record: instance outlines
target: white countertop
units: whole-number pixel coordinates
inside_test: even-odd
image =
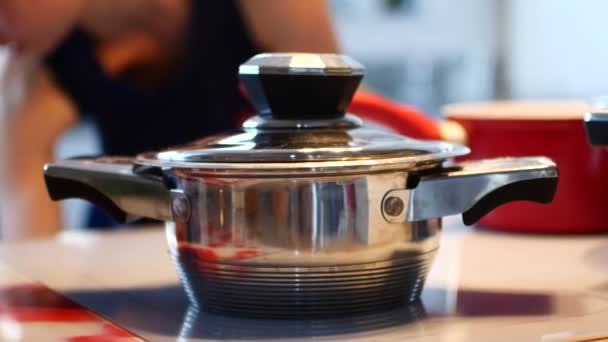
[[[446,220],[440,251],[428,279],[420,304],[388,312],[328,320],[306,321],[240,319],[222,316],[189,312],[187,302],[167,253],[163,230],[159,227],[109,233],[66,232],[52,240],[0,244],[0,261],[25,277],[42,283],[138,335],[152,341],[275,340],[424,341],[586,341],[588,337],[608,337],[608,235],[567,236],[521,235],[489,232],[463,227],[455,216]],[[6,274],[0,273],[1,277],[14,277]]]

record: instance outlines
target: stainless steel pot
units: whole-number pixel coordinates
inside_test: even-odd
[[[142,216],[165,221],[170,254],[174,258],[186,290],[192,302],[206,310],[268,316],[320,315],[363,311],[388,307],[415,300],[420,292],[438,245],[442,216],[462,213],[465,224],[472,224],[495,207],[511,201],[526,200],[547,203],[552,200],[558,179],[557,167],[551,160],[542,157],[497,159],[459,164],[448,163],[450,158],[469,153],[466,147],[443,142],[419,141],[365,127],[357,117],[343,114],[363,75],[363,66],[346,56],[299,54],[261,54],[241,66],[240,75],[254,102],[259,114],[245,123],[240,131],[202,139],[187,146],[125,158],[106,157],[73,159],[46,165],[45,176],[48,190],[54,200],[78,197],[91,201],[122,222]]]

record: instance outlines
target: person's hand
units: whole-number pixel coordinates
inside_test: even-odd
[[[123,72],[133,65],[150,64],[158,63],[161,56],[167,55],[162,50],[158,40],[149,34],[141,32],[131,34],[127,34],[119,38],[100,44],[96,49],[96,54],[98,59],[103,66],[105,71],[111,75],[117,75]]]

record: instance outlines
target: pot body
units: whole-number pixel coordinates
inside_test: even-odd
[[[191,300],[207,310],[269,316],[317,315],[364,311],[415,300],[420,292],[438,246],[441,220],[437,218],[409,223],[402,219],[398,224],[385,219],[382,208],[385,195],[394,189],[406,189],[407,172],[390,172],[364,175],[282,178],[224,178],[200,177],[195,170],[180,169],[171,171],[176,176],[177,188],[188,196],[192,208],[189,219],[166,223],[169,248]]]
[[[479,226],[485,228],[510,231],[538,233],[592,233],[608,231],[608,223],[606,216],[605,192],[608,187],[608,150],[591,146],[586,138],[582,120],[522,120],[450,118],[464,126],[468,135],[468,143],[473,152],[465,158],[471,160],[507,156],[546,155],[555,161],[560,171],[560,179],[554,201],[548,205],[526,202],[516,202],[507,204],[493,211],[480,220]]]
[[[252,173],[237,175],[201,168],[164,168],[133,163],[133,159],[107,157],[73,159],[47,165],[45,171],[47,187],[53,199],[80,198],[92,201],[119,220],[127,220],[134,217],[151,217],[166,221],[169,247],[191,301],[207,310],[250,315],[273,316],[332,315],[380,309],[415,300],[420,292],[438,245],[442,215],[462,214],[464,224],[472,224],[496,207],[508,202],[526,200],[547,203],[553,198],[558,175],[555,163],[543,157],[497,159],[455,164],[439,162],[424,169],[393,169],[335,174],[319,168],[315,172],[276,174]]]

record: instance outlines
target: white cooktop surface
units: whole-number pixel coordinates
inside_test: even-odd
[[[456,216],[446,219],[440,251],[428,279],[420,304],[392,311],[361,316],[312,321],[239,319],[191,311],[166,251],[162,228],[105,233],[67,232],[53,240],[0,244],[0,260],[30,279],[37,280],[142,337],[154,341],[276,340],[285,341],[329,340],[372,341],[584,341],[594,338],[608,336],[608,235],[580,236],[550,236],[495,233],[463,227]]]

